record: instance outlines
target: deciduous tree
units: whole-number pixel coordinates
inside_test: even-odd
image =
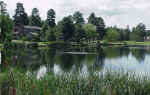
[[[83,25],[85,26],[83,27],[86,34],[87,40],[93,40],[97,38],[98,33],[96,31],[96,26],[95,26],[92,24],[85,24],[87,25]]]
[[[116,29],[112,28],[109,28],[107,31],[106,35],[105,35],[104,39],[108,41],[118,41],[119,39],[119,34]]]

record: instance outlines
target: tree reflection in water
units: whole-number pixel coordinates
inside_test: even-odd
[[[131,50],[133,56],[139,61],[139,63],[143,62],[145,59],[146,51],[148,50],[141,48],[138,49],[134,48]]]
[[[103,47],[99,46],[96,50],[96,48],[92,49],[93,48],[72,48],[74,47],[67,48],[63,48],[59,49],[55,47],[43,48],[30,48],[22,46],[16,46],[16,47],[9,49],[4,49],[1,54],[2,55],[1,59],[1,72],[3,72],[7,70],[9,68],[14,68],[20,71],[21,72],[27,72],[29,71],[33,73],[33,74],[37,74],[43,67],[46,72],[46,73],[50,73],[53,75],[55,75],[57,70],[60,73],[77,73],[84,72],[88,73],[93,72],[99,71],[97,72],[103,71],[103,69],[105,66],[105,60],[113,59],[115,60],[123,57],[124,56],[128,57],[131,53],[132,54],[132,58],[135,57],[139,62],[145,60],[145,57],[149,50],[144,48],[141,49],[124,47],[104,46]],[[67,52],[73,52],[71,53],[65,53]]]
[[[130,60],[135,60],[136,57],[136,64],[143,63],[146,58],[146,56],[150,55],[150,50],[143,47],[139,48],[122,47],[112,46],[100,46],[97,48],[89,48],[85,47],[80,48],[78,47],[60,48],[59,46],[59,49],[55,47],[41,48],[35,48],[20,46],[16,46],[12,48],[4,48],[1,52],[1,60],[0,69],[1,73],[3,73],[8,72],[11,68],[12,70],[14,69],[20,72],[25,73],[30,72],[39,78],[44,76],[45,75],[49,74],[53,75],[67,73],[73,74],[71,73],[76,73],[80,75],[81,73],[89,75],[93,74],[90,72],[99,72],[103,71],[106,66],[106,61],[111,62],[111,60],[117,62],[118,59],[124,67],[124,61],[121,60],[126,60],[127,65],[130,63],[128,57],[130,57]],[[7,86],[8,83],[4,83],[0,84],[1,90],[2,95],[8,95],[8,93],[6,92],[9,88]],[[137,67],[138,69],[138,65],[134,65],[135,67],[133,69]],[[120,63],[115,63],[119,65]],[[71,53],[66,53],[66,52],[70,52]],[[109,64],[113,65],[112,63]],[[125,66],[127,67],[129,67],[129,66]],[[108,63],[107,66],[109,65]],[[141,64],[140,67],[142,66]]]

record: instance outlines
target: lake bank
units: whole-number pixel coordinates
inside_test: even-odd
[[[89,44],[83,43],[71,42],[57,41],[43,42],[38,42],[28,41],[16,40],[12,40],[12,43],[15,44],[29,45],[34,46],[41,47],[45,47],[53,45],[64,45],[77,46],[95,46],[98,44],[94,43],[87,43]]]
[[[32,46],[41,47],[46,47],[52,45],[64,45],[79,46],[86,46],[97,47],[97,45],[98,41],[88,42],[89,43],[83,42],[84,43],[70,42],[58,41],[44,42],[37,42],[27,41],[17,40],[13,40],[12,43],[17,44],[32,45]],[[117,42],[113,42],[101,41],[101,43],[100,41],[101,45],[112,45],[127,46],[150,46],[150,41],[141,42],[131,41],[127,41]],[[1,46],[2,46],[4,45],[0,45]]]
[[[140,42],[133,41],[129,41],[115,42],[110,42],[102,41],[101,43],[104,45],[122,45],[135,46],[150,46],[150,41]]]

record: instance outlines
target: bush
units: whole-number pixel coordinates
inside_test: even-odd
[[[83,28],[85,32],[87,38],[91,40],[92,39],[96,39],[98,35],[98,33],[96,31],[96,26],[95,26],[91,24],[87,24],[83,26]]]
[[[119,39],[119,34],[116,29],[110,28],[112,29],[108,29],[105,36],[104,35],[104,40],[110,41],[114,42],[112,41],[118,41]]]

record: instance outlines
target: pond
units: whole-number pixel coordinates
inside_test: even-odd
[[[134,72],[138,74],[150,74],[150,47],[141,46],[139,47],[133,47],[113,46],[103,46],[98,48],[76,47],[61,47],[36,48],[22,47],[18,46],[10,49],[1,51],[0,58],[1,58],[0,63],[1,61],[0,67],[1,72],[3,72],[8,69],[6,68],[11,68],[19,70],[21,72],[31,72],[37,76],[37,78],[39,78],[49,73],[54,74],[52,75],[67,73],[71,73],[69,74],[80,72],[81,75],[87,75],[91,72],[102,72],[106,71],[110,69],[113,71],[118,71],[122,70],[127,71]]]

